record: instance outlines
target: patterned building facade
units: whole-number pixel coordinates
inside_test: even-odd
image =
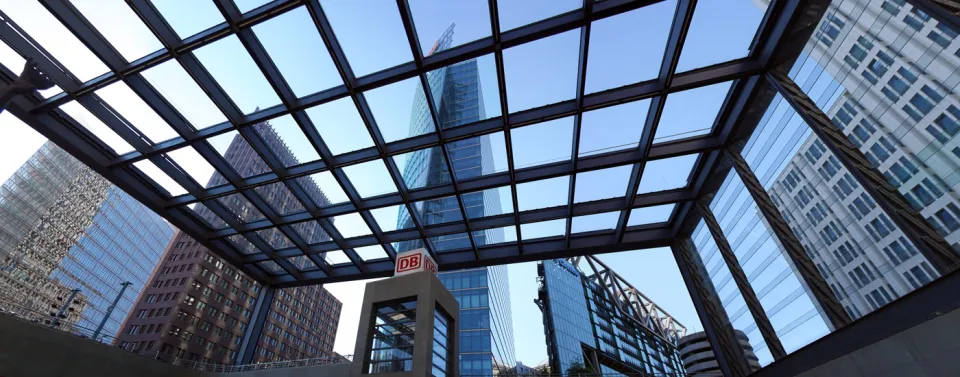
[[[112,341],[171,239],[174,229],[156,214],[91,170],[52,143],[47,142],[0,187],[0,306],[18,316],[46,323],[66,304],[66,318],[60,321],[63,328],[81,335],[91,336],[122,289],[122,283],[128,281],[132,284],[125,290],[105,323],[99,339],[106,342]],[[65,303],[74,288],[78,290],[73,303]]]
[[[240,272],[184,233],[179,233],[172,242],[162,265],[156,273],[119,339],[121,346],[128,349],[158,351],[171,357],[221,364],[235,363],[262,286],[251,278]],[[261,334],[258,338],[253,363],[333,356],[332,350],[342,304],[320,285],[277,290]],[[222,156],[239,175],[246,176],[266,172],[269,168],[243,137],[235,134]],[[284,213],[303,210],[303,205],[281,184],[258,188],[256,192],[275,212]],[[289,167],[299,162],[269,122],[253,126],[263,141],[281,162]],[[251,222],[261,215],[245,198],[236,195],[218,199],[237,221]],[[330,239],[317,225],[293,227],[308,244]],[[272,247],[280,248],[290,241],[278,230],[270,229],[253,235]],[[225,221],[205,207],[199,206],[195,209],[199,216],[214,228],[224,227]],[[238,235],[229,240],[239,253],[256,252],[256,246],[244,237]],[[329,202],[317,186],[307,181],[300,181],[311,198],[321,204]],[[221,175],[214,173],[206,187],[213,187],[227,183]]]

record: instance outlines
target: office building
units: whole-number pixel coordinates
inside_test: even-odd
[[[960,131],[960,100],[952,95],[955,71],[960,67],[960,59],[952,53],[957,32],[907,3],[858,0],[832,2],[808,47],[809,59],[802,70],[822,71],[831,77],[830,84],[839,84],[832,101],[819,103],[852,143],[862,151],[868,160],[956,250],[960,249],[960,198],[956,191],[960,184],[956,171],[960,158],[960,138],[955,137]],[[906,237],[818,138],[808,137],[769,190],[785,217],[850,315],[858,318],[937,278],[938,274]],[[828,80],[811,75],[809,82]],[[862,19],[875,19],[872,25]]]
[[[683,337],[678,342],[677,347],[687,376],[722,376],[722,373],[705,332],[697,332]],[[735,331],[738,342],[744,353],[750,367],[754,370],[760,369],[760,365],[747,336],[740,330]]]
[[[596,259],[591,260],[595,266],[602,266],[600,271],[589,268],[581,269],[578,258],[569,260],[561,259],[538,262],[538,296],[536,302],[542,312],[550,369],[555,373],[566,373],[573,366],[578,364],[604,374],[636,374],[667,375],[682,374],[684,370],[678,352],[677,341],[686,331],[654,304],[637,306],[635,302],[625,301],[629,295],[613,293],[610,289],[626,289],[636,294],[640,294],[623,280],[613,283],[605,279],[615,273]],[[664,326],[670,322],[676,327]]]
[[[91,337],[122,289],[122,283],[130,281],[97,338],[107,342],[112,340],[141,292],[174,231],[166,221],[51,142],[45,142],[0,188],[0,307],[15,315],[43,322],[52,320],[75,288],[79,290],[64,312],[67,318],[60,320],[61,327]]]
[[[133,350],[158,351],[170,357],[222,364],[235,363],[243,335],[248,325],[262,286],[230,265],[184,233],[178,233],[139,303],[129,319],[119,341],[123,347]],[[259,338],[252,363],[333,356],[332,350],[342,304],[325,289],[317,285],[278,290]],[[240,135],[235,135],[224,153],[225,160],[237,171],[255,172],[266,168],[265,163]],[[274,210],[283,213],[298,208],[302,210],[302,204],[283,185],[273,185],[257,191]],[[297,163],[297,159],[268,122],[253,126],[263,140],[282,162],[289,166]],[[254,210],[246,200],[239,197],[228,197],[220,202],[239,219],[246,219]],[[300,235],[313,243],[330,239],[319,226],[295,227]],[[258,232],[257,238],[270,245],[290,241],[276,229]],[[234,236],[229,240],[242,254],[257,247],[243,236]],[[198,207],[196,212],[210,224],[223,223],[221,219],[206,207]],[[313,199],[327,201],[317,186],[304,187]],[[220,174],[214,174],[206,186],[213,187],[227,182]]]
[[[460,349],[460,375],[491,376],[507,372],[515,366],[512,320],[506,265],[440,273],[439,278],[460,303],[461,319],[459,323]],[[414,152],[407,156],[403,177],[408,186],[426,187],[450,182],[451,178],[446,159],[453,168],[454,179],[462,180],[494,172],[490,138],[487,135],[450,143],[446,157],[440,147]],[[438,114],[440,128],[452,128],[485,118],[478,63],[476,58],[429,73],[428,80]],[[463,219],[456,196],[414,203],[419,218],[426,226]],[[496,189],[462,196],[468,218],[500,212],[500,202]],[[419,87],[414,97],[410,129],[411,137],[432,131],[434,126],[424,91]],[[434,251],[443,252],[471,247],[471,238],[465,233],[434,237],[429,240]],[[479,246],[503,240],[502,230],[474,231],[473,240]],[[432,53],[445,50],[453,44],[454,25],[451,25],[435,44]],[[400,252],[422,247],[418,240],[398,242],[394,248]],[[410,228],[413,224],[407,211],[402,209],[398,217],[398,229]]]

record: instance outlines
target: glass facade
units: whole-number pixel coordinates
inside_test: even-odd
[[[960,239],[960,197],[956,192],[960,162],[956,123],[960,101],[954,93],[960,83],[957,32],[904,1],[860,0],[833,0],[796,61],[788,64],[789,75],[892,186],[957,250]],[[839,159],[780,95],[775,95],[741,153],[843,308],[854,320],[887,304],[937,278],[937,272]],[[732,171],[710,205],[787,353],[791,352],[833,331],[832,325],[799,276],[738,176]],[[747,334],[763,366],[773,360],[703,222],[692,236],[733,326]]]
[[[676,346],[676,339],[669,341],[640,324],[634,316],[623,311],[623,304],[613,297],[590,276],[586,276],[568,260],[556,259],[538,263],[539,296],[536,302],[542,311],[549,363],[552,371],[564,373],[575,364],[592,365],[597,359],[601,373],[605,375],[635,375],[639,374],[660,375],[682,374],[684,370]]]
[[[455,297],[460,305],[460,324],[459,328],[460,350],[459,360],[461,376],[492,376],[508,372],[515,364],[512,320],[506,266],[491,267],[440,273],[439,278]],[[450,128],[477,121],[485,117],[477,60],[473,59],[431,72],[428,76],[429,89],[433,96],[442,128]],[[495,172],[490,135],[478,137],[451,143],[448,147],[449,156],[455,179],[462,180]],[[450,182],[451,178],[442,148],[429,148],[406,154],[402,179],[409,188],[425,187]],[[415,214],[424,226],[463,220],[457,196],[414,202]],[[496,189],[463,196],[464,209],[470,217],[501,213],[499,193]],[[409,137],[432,131],[433,121],[426,105],[427,96],[421,87],[415,93],[409,133]],[[437,252],[458,250],[471,247],[469,235],[462,233],[433,237],[428,241]],[[473,239],[479,246],[503,241],[503,229],[474,232]],[[448,48],[454,39],[452,25],[437,42],[435,52]],[[419,239],[395,243],[397,253],[422,247]],[[397,230],[413,227],[410,213],[400,209]]]
[[[0,189],[0,289],[2,306],[20,316],[46,321],[50,311],[55,310],[72,289],[79,289],[73,311],[63,323],[75,332],[91,336],[121,289],[121,283],[128,281],[132,283],[123,293],[100,333],[103,341],[112,341],[132,308],[173,235],[174,230],[165,220],[48,141],[8,179]]]

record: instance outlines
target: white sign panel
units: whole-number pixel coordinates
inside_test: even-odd
[[[425,249],[421,248],[397,254],[394,276],[399,276],[421,271],[430,271],[435,275],[437,272],[437,264]]]

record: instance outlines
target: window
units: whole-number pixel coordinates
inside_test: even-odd
[[[371,351],[368,364],[365,368],[369,374],[377,373],[404,372],[412,371],[413,362],[414,329],[416,318],[416,302],[414,298],[393,303],[380,303],[374,310],[375,322],[372,334]]]
[[[450,321],[449,317],[439,307],[435,309],[434,318],[434,326],[432,354],[432,377],[446,377],[450,370],[449,361],[450,355],[448,339],[450,335],[450,331],[449,327]],[[461,340],[463,335],[469,332],[461,333]],[[462,348],[460,352],[466,352]],[[481,334],[486,334],[486,332],[481,332]],[[486,338],[489,339],[489,334]]]

